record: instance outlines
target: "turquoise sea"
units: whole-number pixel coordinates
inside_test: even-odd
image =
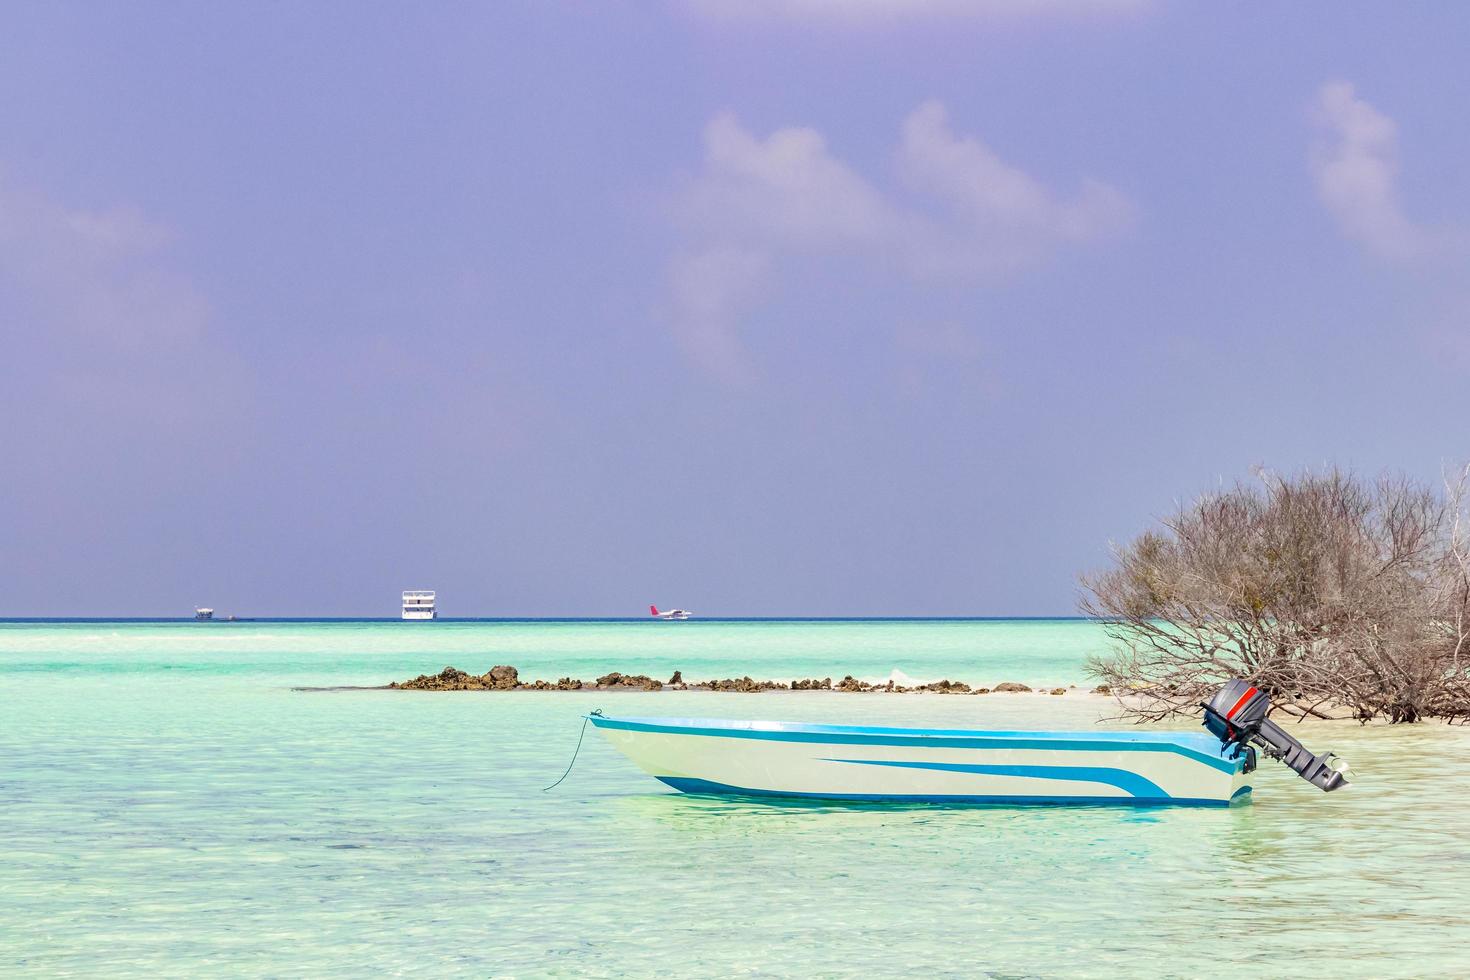
[[[688,676],[883,676],[1084,685],[1083,660],[1106,646],[1097,626],[1083,621],[975,621],[0,623],[0,976],[714,975],[1179,976],[1470,976],[1470,819],[1470,729],[1437,725],[1398,727],[1315,724],[1297,730],[1308,745],[1347,756],[1359,777],[1349,789],[1327,796],[1270,762],[1257,779],[1254,805],[1226,810],[777,806],[679,796],[642,774],[590,731],[571,777],[550,793],[541,790],[566,768],[584,711],[1003,728],[1092,727],[1107,705],[1080,693],[965,696],[832,694],[298,692],[293,687],[379,684],[452,665],[476,671],[509,662],[528,678],[627,671]]]

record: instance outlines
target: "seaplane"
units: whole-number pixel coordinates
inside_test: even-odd
[[[686,610],[680,609],[675,609],[660,611],[656,605],[649,605],[651,616],[665,621],[674,620],[686,620],[691,618],[692,613]]]

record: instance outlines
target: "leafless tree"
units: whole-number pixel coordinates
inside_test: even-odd
[[[1100,620],[1114,644],[1111,654],[1091,659],[1089,671],[1110,685],[1127,714],[1144,721],[1191,711],[1226,679],[1242,676],[1270,693],[1278,708],[1303,715],[1345,708],[1364,720],[1382,717],[1398,722],[1430,716],[1470,716],[1470,689],[1463,664],[1470,660],[1470,523],[1463,516],[1468,471],[1462,471],[1442,495],[1403,476],[1369,482],[1335,469],[1285,478],[1267,473],[1181,506],[1155,529],[1114,550],[1114,567],[1082,578],[1082,611]]]
[[[1470,720],[1470,464],[1466,464],[1451,477],[1444,479],[1448,516],[1446,537],[1433,599],[1433,627],[1445,649],[1445,682],[1431,709],[1432,714],[1461,721]]]

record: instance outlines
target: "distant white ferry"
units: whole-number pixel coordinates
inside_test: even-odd
[[[432,590],[407,590],[402,593],[402,620],[433,620],[437,618],[436,603],[436,593]]]
[[[688,620],[693,614],[686,610],[676,608],[669,610],[661,611],[654,605],[650,605],[650,612],[653,617],[665,620]]]
[[[196,607],[194,616],[195,620],[202,621],[213,620],[214,610],[208,607]]]

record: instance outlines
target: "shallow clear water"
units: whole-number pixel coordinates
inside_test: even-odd
[[[692,679],[749,675],[761,678],[856,676],[869,679],[887,678],[894,669],[925,680],[945,678],[987,682],[1080,683],[1084,654],[1103,652],[1102,638],[1095,625],[1081,620],[619,621],[275,622],[73,623],[61,624],[0,623],[0,654],[8,671],[115,673],[179,671],[290,676],[293,682],[378,684],[452,666],[479,673],[498,663],[518,666],[522,679],[593,678],[611,670],[667,676],[676,668]]]
[[[1102,643],[1089,623],[671,624],[679,636],[642,624],[458,624],[0,625],[0,973],[360,975],[364,972],[607,975],[691,974],[1216,975],[1224,973],[1407,976],[1470,974],[1465,902],[1470,890],[1470,730],[1309,725],[1302,737],[1352,759],[1359,781],[1329,797],[1272,764],[1256,778],[1256,804],[1225,810],[776,806],[679,796],[643,775],[590,731],[571,778],[549,794],[540,791],[566,767],[584,711],[985,727],[1084,727],[1096,722],[1097,702],[1074,695],[901,696],[828,694],[292,692],[295,684],[374,684],[452,663],[472,670],[507,661],[536,677],[619,669],[774,675],[892,670],[976,680],[1081,681],[1080,661]]]

